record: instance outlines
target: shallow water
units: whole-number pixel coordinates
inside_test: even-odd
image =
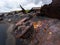
[[[1,25],[0,23],[0,45],[6,45],[5,42],[6,42],[7,34],[6,33],[9,26],[10,25],[2,23]]]

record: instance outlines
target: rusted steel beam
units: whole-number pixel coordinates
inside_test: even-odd
[[[30,27],[33,27],[33,25],[31,21],[29,20],[32,18],[28,17],[26,17],[24,18],[17,23],[16,24],[14,30],[13,28],[13,33],[16,38],[20,38],[21,37],[31,28],[32,30],[34,29]]]
[[[26,25],[22,25],[20,26],[20,30],[17,29],[17,30],[14,31],[14,33],[16,33],[16,35],[15,36],[16,38],[19,38],[22,37],[31,27],[34,27],[32,26],[32,23],[29,23],[27,27]],[[20,33],[19,31],[21,31]],[[27,24],[27,23],[26,23]],[[32,29],[33,30],[33,29]],[[18,32],[19,32],[19,33]]]
[[[18,20],[20,21],[16,23],[16,27],[18,25],[20,25],[26,22],[27,21],[29,21],[32,17],[33,16],[30,16],[26,17],[21,20]]]
[[[21,8],[23,13],[26,13],[25,9],[20,5]]]
[[[21,25],[21,24],[29,19],[27,16],[26,18],[24,18],[17,23],[16,22],[16,27],[17,25]]]

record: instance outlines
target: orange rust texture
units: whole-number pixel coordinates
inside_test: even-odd
[[[34,27],[36,31],[34,38],[32,39],[32,41],[31,41],[31,45],[60,45],[59,41],[60,42],[60,30],[59,30],[60,26],[58,25],[58,23],[57,24],[54,24],[55,22],[58,22],[54,20],[43,20],[43,21],[33,22]],[[52,22],[50,23],[50,22]],[[49,25],[51,25],[49,26]],[[59,24],[60,24],[60,23]],[[53,25],[52,24],[53,24]],[[38,26],[37,26],[38,25]]]

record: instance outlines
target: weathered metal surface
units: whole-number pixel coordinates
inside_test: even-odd
[[[36,26],[38,27],[34,30],[36,30],[35,36],[32,41],[30,45],[60,45],[59,41],[60,43],[60,31],[59,27],[60,29],[59,23],[60,25],[60,20],[52,19],[43,19],[45,20],[40,20],[39,23],[38,21]]]
[[[60,26],[59,25],[60,24],[60,20],[57,19],[47,18],[47,17],[39,17],[40,18],[36,17],[35,19],[37,19],[36,21],[33,21],[33,19],[32,19],[32,22],[37,22],[37,24],[33,24],[36,25],[36,28],[34,29],[32,27],[31,28],[28,22],[30,21],[24,21],[24,19],[22,19],[23,21],[21,21],[26,23],[22,23],[22,25],[19,24],[18,23],[20,23],[20,20],[17,24],[20,25],[18,29],[18,31],[15,33],[15,34],[17,34],[17,35],[15,35],[16,37],[15,38],[16,38],[16,42],[17,44],[16,45],[20,45],[21,44],[21,45],[60,45],[59,41],[60,42]],[[28,32],[31,32],[29,30],[31,30],[32,33],[34,34],[32,34],[31,35]],[[32,36],[32,38],[29,38],[30,36]],[[27,24],[28,26],[24,25]],[[23,32],[22,34],[21,32]],[[31,24],[31,22],[30,23]],[[24,28],[24,27],[26,27]],[[23,30],[21,31],[21,30]],[[17,33],[17,32],[19,32]],[[38,18],[38,19],[37,18]],[[27,23],[28,23],[28,24]],[[32,26],[32,25],[31,25]],[[27,28],[28,27],[28,28]],[[22,29],[21,28],[22,28]],[[16,31],[16,30],[15,30]],[[34,30],[34,31],[33,30]],[[35,31],[35,32],[34,32]],[[33,32],[34,32],[34,33]],[[29,36],[28,36],[29,35]]]

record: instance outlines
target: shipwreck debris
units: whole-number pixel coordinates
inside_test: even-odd
[[[26,12],[24,8],[20,5],[20,6],[22,10],[22,12],[26,14]]]
[[[16,23],[16,26],[13,31],[14,33],[17,33],[15,35],[16,38],[21,38],[21,37],[24,37],[24,38],[28,39],[34,30],[34,28],[32,22],[30,21],[31,18],[30,17],[26,17],[17,23]],[[32,31],[32,32],[29,31]],[[22,32],[21,32],[22,31]],[[30,33],[29,32],[30,32]],[[23,36],[24,35],[24,36]],[[27,36],[27,37],[26,36]]]
[[[36,13],[40,13],[40,11],[41,7],[34,7],[27,13],[32,13],[30,12]]]
[[[24,8],[21,6],[22,9],[22,12],[15,12],[14,10],[13,12],[10,13],[7,13],[7,15],[4,17],[5,20],[7,20],[7,21],[4,22],[7,22],[7,24],[11,24],[12,27],[11,26],[9,32],[8,32],[8,38],[9,40],[6,42],[10,44],[11,43],[11,45],[13,45],[12,43],[15,43],[16,44],[15,42],[17,40],[17,42],[19,42],[17,45],[19,45],[20,44],[20,45],[60,45],[59,41],[60,42],[60,25],[59,24],[60,24],[60,20],[57,20],[60,19],[60,16],[59,15],[60,15],[60,7],[58,2],[56,3],[56,7],[55,4],[53,4],[55,1],[53,1],[54,2],[48,5],[45,5],[43,7],[40,8],[34,8],[29,13],[26,13]],[[15,21],[17,17],[18,18],[19,17],[19,20],[17,19],[18,21],[16,21],[16,23],[13,22],[13,21]],[[58,19],[52,19],[52,18],[58,18]],[[11,21],[10,23],[9,22],[7,22],[8,20]],[[47,18],[47,17],[51,17],[51,18]],[[13,24],[11,24],[11,22],[13,22]],[[12,35],[12,39],[10,39]],[[11,41],[11,40],[13,40],[14,42]],[[1,16],[2,18],[3,16]],[[45,16],[47,16],[46,18]],[[13,30],[11,30],[12,28]],[[22,13],[22,12],[24,12]],[[21,18],[21,17],[23,17]],[[12,19],[12,21],[11,20]],[[58,0],[57,0],[58,1]],[[58,4],[58,5],[57,4]],[[20,17],[19,16],[20,16]],[[38,17],[37,16],[38,16]],[[40,16],[40,17],[39,16]],[[43,16],[44,16],[44,17]],[[39,17],[39,18],[38,18]],[[42,17],[43,17],[43,18]],[[5,18],[6,18],[6,19]],[[36,22],[35,21],[36,21]],[[14,24],[14,25],[13,24]],[[13,25],[13,26],[12,25]],[[9,35],[10,35],[10,36]],[[11,42],[10,42],[11,41]],[[22,44],[21,44],[22,43]]]

